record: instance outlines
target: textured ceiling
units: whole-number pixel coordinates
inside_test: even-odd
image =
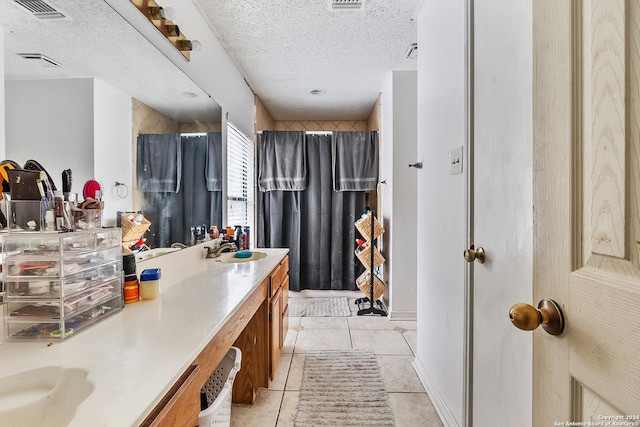
[[[364,120],[369,116],[388,70],[416,69],[416,60],[403,58],[409,46],[417,40],[417,25],[413,19],[419,0],[368,0],[363,11],[336,12],[329,10],[329,0],[250,0],[240,1],[218,0],[193,0],[203,13],[254,91],[262,100],[275,120]],[[198,112],[205,112],[196,121],[220,114],[220,109],[173,64],[103,1],[49,0],[72,19],[61,21],[40,21],[12,5],[10,0],[0,0],[0,23],[5,35],[5,75],[6,79],[85,77],[98,77],[164,113],[182,120],[193,117]],[[40,68],[18,57],[19,52],[42,53],[63,64],[64,68]],[[190,100],[182,96],[183,92],[200,93],[199,97]],[[312,89],[324,89],[325,95],[310,95]]]
[[[368,0],[361,11],[330,11],[329,0],[250,0],[240,1],[218,0],[194,0],[207,19],[229,53],[237,63],[254,92],[259,96],[275,120],[362,120],[369,116],[387,73],[391,70],[416,69],[416,59],[405,59],[405,54],[410,45],[417,41],[417,26],[414,17],[420,0]],[[313,95],[309,92],[315,89],[325,90],[325,95]]]
[[[5,79],[96,77],[107,82],[148,105],[181,122],[197,120],[207,122],[220,121],[221,109],[208,96],[104,1],[53,0],[49,2],[71,18],[66,20],[41,21],[11,4],[11,0],[0,0],[0,27],[4,27],[5,45]],[[41,53],[63,64],[63,68],[43,68],[19,57],[16,53]],[[183,95],[186,91],[199,95],[194,98],[188,98]]]

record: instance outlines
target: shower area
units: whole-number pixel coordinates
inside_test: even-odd
[[[258,139],[257,246],[262,247],[289,247],[290,287],[293,291],[310,290],[357,290],[355,279],[363,272],[363,268],[355,256],[356,240],[359,236],[353,224],[374,202],[378,183],[379,144],[377,131],[344,131],[322,132],[287,131],[263,131]]]

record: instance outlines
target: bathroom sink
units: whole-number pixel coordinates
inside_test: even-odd
[[[92,393],[94,386],[87,378],[87,372],[80,369],[65,369],[58,367],[43,367],[14,374],[0,379],[0,419],[3,427],[14,426],[37,426],[41,425],[54,426],[66,426],[72,418],[78,405]]]
[[[181,250],[181,248],[163,247],[159,248],[155,248],[140,252],[135,255],[136,262],[142,261],[176,251]]]
[[[224,263],[241,263],[259,260],[265,258],[267,255],[267,253],[261,252],[252,251],[251,257],[245,258],[235,258],[236,252],[227,252],[223,253],[218,257],[214,259]]]

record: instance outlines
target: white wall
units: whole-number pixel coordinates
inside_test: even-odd
[[[29,159],[38,160],[49,173],[61,191],[61,171],[68,168],[72,170],[72,191],[78,193],[81,200],[84,183],[90,179],[96,179],[103,187],[105,207],[103,214],[103,225],[114,226],[117,210],[132,210],[131,97],[102,81],[89,78],[77,79],[13,80],[6,81],[7,129],[6,157],[22,164]],[[123,199],[116,194],[115,181],[125,183],[129,193]]]
[[[41,163],[52,177],[57,186],[61,186],[61,172],[68,168],[73,169],[73,191],[80,193],[85,182],[93,177],[94,139],[94,125],[93,80],[89,78],[79,79],[36,80],[10,80],[5,82],[6,128],[6,146],[5,157],[23,165],[26,160],[33,159]]]
[[[94,79],[94,154],[93,165],[95,179],[102,184],[105,207],[103,214],[103,226],[116,226],[116,211],[129,211],[133,208],[132,187],[132,165],[131,132],[132,123],[131,100],[129,96],[99,79]],[[116,188],[116,181],[125,184],[126,187]]]
[[[418,283],[417,296],[418,312],[416,370],[446,426],[462,425],[463,413],[464,329],[464,262],[462,254],[466,242],[465,183],[464,174],[451,175],[448,152],[453,148],[465,145],[465,17],[464,0],[429,0],[424,3],[418,15],[418,158],[424,161],[423,169],[417,172],[418,179],[417,252],[418,261],[417,276]]]
[[[383,225],[386,231],[384,235],[384,254],[386,258],[384,279],[389,288],[389,297],[388,306],[390,319],[416,319],[416,287],[417,282],[416,267],[417,257],[415,231],[406,225],[417,223],[417,170],[407,166],[417,162],[417,73],[414,69],[404,71],[390,71],[382,88],[381,107],[382,124],[381,129],[381,179],[387,183],[380,185]]]

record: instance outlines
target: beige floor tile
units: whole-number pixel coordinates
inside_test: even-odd
[[[304,354],[294,354],[290,365],[288,378],[287,379],[285,390],[288,391],[299,391],[301,388],[302,379],[304,366],[305,356]]]
[[[276,426],[279,427],[293,427],[294,423],[295,416],[297,411],[297,407],[299,400],[299,391],[285,391],[282,402],[279,415]]]
[[[351,349],[351,338],[348,329],[341,330],[321,329],[302,329],[298,334],[295,346],[294,353],[304,353],[313,350],[334,350]]]
[[[279,411],[284,391],[273,391],[265,389],[260,389],[258,393],[256,401],[254,405],[242,404],[233,404],[231,414],[231,427],[262,427],[275,426],[277,421]]]
[[[353,330],[352,328],[351,333],[354,349],[371,349],[377,354],[412,355],[414,355],[401,333],[395,330]]]
[[[301,326],[305,329],[349,329],[348,317],[304,317],[301,321]]]
[[[396,320],[398,321],[393,321],[391,322],[395,324],[396,328],[401,328],[406,330],[410,330],[414,331],[417,330],[417,321],[401,320]]]
[[[294,349],[296,342],[298,334],[298,331],[290,327],[288,331],[283,344],[282,353],[287,353],[289,354],[294,352]]]
[[[414,356],[382,355],[377,355],[377,359],[385,385],[385,389],[388,393],[395,392],[411,392],[424,393],[425,391],[417,375],[413,366]]]
[[[396,423],[396,427],[442,427],[443,425],[439,417],[426,393],[390,393],[389,395],[395,418]]]
[[[365,315],[363,316],[354,316],[348,318],[349,324],[350,329],[369,330],[391,329],[395,329],[397,326],[397,322],[388,320],[386,317],[370,315]]]
[[[278,362],[278,366],[276,368],[276,375],[273,381],[269,381],[269,390],[284,390],[289,372],[289,369],[293,355],[290,352],[289,354],[283,353],[280,358]]]
[[[418,353],[417,352],[417,332],[412,330],[410,330],[403,333],[403,335],[414,354]]]
[[[299,317],[295,317],[291,316],[289,318],[289,328],[295,328],[299,326],[300,326],[301,320],[303,318]]]

